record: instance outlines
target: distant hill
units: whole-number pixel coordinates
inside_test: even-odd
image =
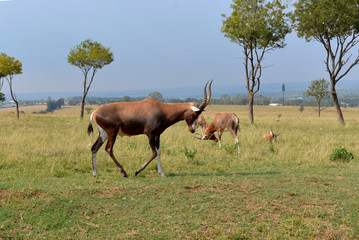
[[[202,87],[183,87],[181,88],[171,88],[139,90],[113,91],[94,92],[90,90],[88,97],[122,97],[127,95],[131,97],[146,97],[148,94],[156,91],[161,93],[164,98],[170,98],[183,99],[191,97],[196,98],[202,98]],[[43,92],[39,93],[16,93],[19,100],[33,100],[42,99],[46,100],[50,97],[54,99],[64,98],[78,96],[82,96],[82,92]],[[215,83],[212,89],[213,98],[218,98],[224,94],[231,96],[238,95],[236,94],[246,95],[247,91],[244,84],[221,86],[220,83]],[[346,80],[338,83],[336,87],[339,95],[352,96],[359,96],[359,80]],[[295,82],[291,83],[285,83],[285,98],[295,98],[302,97],[303,91],[307,89],[311,82]],[[282,98],[282,83],[262,83],[260,89],[260,95],[271,97],[274,99]],[[11,96],[6,93],[6,99],[10,101]]]

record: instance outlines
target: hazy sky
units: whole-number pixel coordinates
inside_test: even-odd
[[[83,75],[79,68],[71,65],[67,62],[67,56],[71,48],[77,45],[82,41],[89,38],[111,48],[115,61],[98,72],[90,91],[109,91],[143,89],[157,89],[190,86],[201,86],[207,81],[214,78],[214,85],[222,86],[244,84],[244,70],[241,48],[224,37],[220,30],[223,18],[221,14],[231,14],[230,0],[116,0],[10,0],[6,1],[0,0],[0,51],[21,61],[23,65],[23,74],[14,77],[14,91],[19,93],[34,92],[79,92],[82,88]],[[324,64],[325,51],[319,43],[307,43],[302,39],[298,39],[295,33],[291,33],[286,39],[287,46],[283,49],[276,50],[266,55],[264,65],[271,66],[263,70],[262,82],[271,83],[308,82],[315,79],[328,77]],[[343,80],[348,79],[358,79],[359,67],[357,67]],[[5,83],[1,92],[8,93],[8,87]]]

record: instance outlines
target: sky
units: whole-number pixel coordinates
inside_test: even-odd
[[[126,0],[50,0],[0,0],[0,51],[21,61],[23,65],[23,74],[14,76],[14,93],[61,92],[78,92],[82,91],[83,75],[81,70],[67,62],[67,56],[71,49],[84,40],[91,39],[111,48],[115,61],[98,71],[90,92],[103,91],[117,91],[143,89],[157,89],[187,87],[201,88],[208,80],[214,79],[213,87],[220,86],[244,85],[245,81],[243,55],[239,46],[229,41],[220,31],[223,18],[221,14],[231,14],[230,0]],[[308,82],[321,78],[329,78],[324,66],[325,52],[323,46],[316,42],[307,43],[293,32],[286,37],[286,47],[266,54],[262,76],[262,83],[275,83]],[[359,66],[354,69],[341,81],[359,79]],[[2,92],[9,93],[8,85],[4,84]]]

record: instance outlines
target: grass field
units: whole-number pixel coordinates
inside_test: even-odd
[[[197,140],[188,132],[185,122],[180,122],[169,128],[161,135],[162,167],[168,177],[164,178],[156,174],[156,159],[135,178],[134,171],[147,160],[151,153],[146,136],[118,137],[114,153],[129,175],[128,179],[124,179],[102,146],[97,157],[98,178],[92,178],[90,146],[92,141],[87,135],[88,114],[81,122],[79,107],[68,107],[50,114],[31,114],[42,109],[23,108],[19,121],[11,109],[0,109],[0,239],[18,238],[31,239],[359,239],[359,161],[358,129],[359,108],[343,108],[346,126],[338,126],[334,109],[327,108],[319,119],[314,109],[307,107],[302,114],[297,107],[283,107],[255,106],[255,125],[248,124],[247,106],[213,106],[209,105],[204,115],[209,122],[217,112],[232,111],[240,117],[240,129],[239,138],[241,153],[237,155],[233,137],[228,133],[223,134],[223,145],[220,150],[215,142]],[[350,162],[333,162],[328,158],[336,147],[343,147],[355,156]],[[273,145],[260,139],[263,133],[272,127],[275,132],[279,126],[280,135]],[[185,154],[185,148],[194,154]]]

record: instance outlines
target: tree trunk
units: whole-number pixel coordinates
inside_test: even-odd
[[[8,81],[10,89],[11,96],[16,105],[17,117],[18,120],[19,118],[19,107],[18,102],[13,92],[12,85],[12,78],[11,76],[9,80],[8,78]]]
[[[80,115],[81,120],[83,120],[84,112],[85,100],[86,96],[84,95],[81,102],[81,117]]]
[[[248,104],[248,108],[249,112],[248,111],[249,116],[248,114],[249,119],[249,123],[252,124],[254,123],[254,119],[253,110],[254,99],[253,94],[249,93],[248,94],[248,100],[249,100]]]
[[[341,125],[345,125],[344,117],[343,116],[338,99],[335,88],[335,80],[332,80],[331,78],[331,87],[332,101],[333,99],[334,106],[336,110],[338,122]]]

